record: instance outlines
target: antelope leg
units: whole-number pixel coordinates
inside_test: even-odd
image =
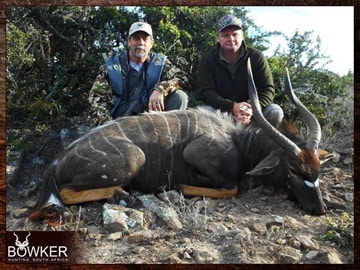
[[[181,184],[180,187],[183,194],[187,196],[202,196],[210,198],[230,198],[235,196],[238,192],[238,187],[236,186],[232,189],[216,189],[200,187]]]
[[[86,202],[112,198],[115,192],[118,192],[127,194],[127,192],[123,190],[124,189],[120,186],[113,186],[111,187],[101,188],[76,191],[70,188],[64,188],[60,191],[60,195],[63,202],[68,205],[81,203]]]

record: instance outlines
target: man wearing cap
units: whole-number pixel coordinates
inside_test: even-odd
[[[242,29],[242,23],[240,19],[231,15],[225,15],[219,21],[217,27],[217,45],[201,57],[198,68],[197,87],[195,93],[195,97],[205,103],[209,109],[213,110],[218,109],[225,111],[231,112],[236,120],[245,124],[249,124],[252,116],[252,109],[249,100],[248,93],[247,70],[247,59],[250,57],[255,84],[257,88],[260,103],[263,109],[263,114],[273,125],[277,125],[282,121],[283,115],[283,111],[280,106],[272,103],[275,92],[271,70],[265,57],[260,51],[246,46]]]
[[[102,67],[98,80],[93,86],[89,100],[92,105],[92,116],[96,117],[99,114],[94,109],[102,109],[107,106],[100,106],[99,103],[104,101],[110,94],[103,91],[107,81],[110,84],[113,96],[111,103],[110,115],[113,119],[122,116],[128,116],[133,115],[147,111],[155,111],[182,110],[187,108],[188,98],[187,94],[180,89],[187,88],[188,80],[186,74],[172,64],[165,55],[150,52],[154,44],[152,28],[148,23],[142,22],[134,22],[129,29],[128,46],[128,50],[108,57],[106,61],[106,68]]]

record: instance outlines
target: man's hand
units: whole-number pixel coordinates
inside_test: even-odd
[[[160,91],[154,90],[151,95],[149,99],[148,107],[149,111],[163,111],[164,109],[164,96],[159,92]]]
[[[242,102],[238,103],[234,103],[232,110],[235,120],[236,120],[243,123],[243,124],[247,125],[250,123],[252,115],[252,109],[251,104],[250,104],[246,102]]]

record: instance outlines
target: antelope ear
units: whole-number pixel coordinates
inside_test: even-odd
[[[323,164],[332,159],[335,158],[336,154],[334,153],[330,153],[327,151],[319,148],[318,147],[317,152],[320,162],[320,164]]]
[[[245,174],[250,175],[263,175],[270,174],[279,163],[280,161],[280,159],[278,155],[274,153],[274,151],[267,156],[267,157],[261,161],[250,171]]]

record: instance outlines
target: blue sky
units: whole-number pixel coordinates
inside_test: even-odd
[[[321,40],[321,52],[329,56],[333,62],[324,67],[340,75],[346,75],[349,70],[354,71],[354,8],[350,6],[311,6],[292,7],[282,6],[277,7],[271,6],[262,7],[260,6],[247,6],[246,8],[249,12],[249,16],[253,18],[256,24],[263,29],[271,31],[276,30],[283,32],[287,37],[292,37],[297,28],[301,35],[305,31],[314,31],[313,36],[315,39],[318,35]],[[271,41],[274,48],[282,42],[278,38]],[[265,54],[270,53],[271,49],[269,52],[264,52]]]

